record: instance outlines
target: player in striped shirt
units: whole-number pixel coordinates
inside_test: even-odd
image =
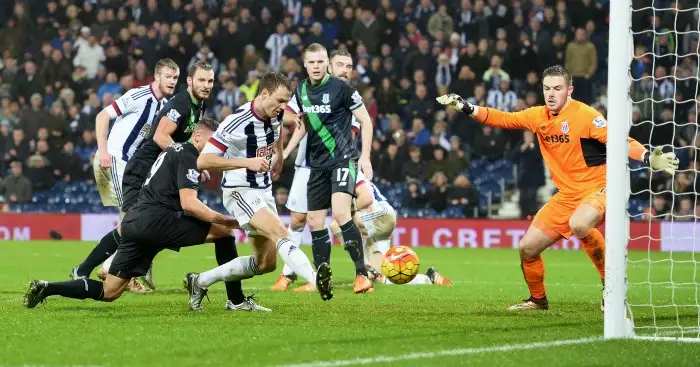
[[[166,97],[174,93],[180,71],[178,66],[172,59],[161,59],[156,64],[153,82],[149,85],[131,89],[99,113],[96,118],[96,130],[98,150],[93,163],[96,182],[104,206],[115,206],[120,208],[120,219],[124,214],[122,210],[122,179],[127,162],[145,138],[150,135],[153,123],[161,108],[167,101]],[[71,278],[76,279],[89,277],[94,268],[105,261],[118,247],[117,236],[114,229],[105,235],[84,261],[72,270]],[[143,292],[143,287],[135,279],[130,285],[130,290]],[[115,121],[110,132],[109,126],[111,119]],[[97,273],[106,277],[106,271],[102,271]]]
[[[291,97],[293,87],[288,78],[279,72],[272,72],[263,76],[260,83],[260,91],[253,101],[242,106],[224,120],[210,140],[198,160],[199,169],[224,171],[222,182],[224,206],[246,232],[254,249],[254,255],[241,257],[204,273],[188,273],[187,278],[191,309],[198,310],[208,287],[216,282],[241,280],[273,271],[276,266],[276,250],[285,262],[297,273],[310,282],[315,283],[323,300],[327,301],[332,298],[331,270],[327,264],[323,264],[315,271],[309,260],[297,243],[291,241],[289,234],[277,213],[275,200],[272,191],[270,169],[277,174],[282,166],[281,116]],[[252,311],[270,311],[257,305]]]

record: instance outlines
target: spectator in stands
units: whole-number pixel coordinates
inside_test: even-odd
[[[414,117],[412,121],[412,129],[406,134],[410,142],[414,145],[420,147],[424,145],[429,143],[430,138],[430,134],[429,130],[425,127],[424,120],[420,117]]]
[[[467,155],[461,145],[461,139],[455,135],[450,138],[450,148],[447,159],[457,172],[465,171],[468,167],[469,163]]]
[[[440,212],[446,209],[448,204],[447,197],[448,179],[444,172],[438,171],[433,174],[430,181],[431,186],[426,195],[428,206],[433,209]]]
[[[403,206],[410,209],[420,209],[425,208],[426,203],[426,199],[425,193],[421,190],[420,182],[413,180],[409,181],[407,191],[403,201]]]
[[[502,77],[499,83],[499,88],[489,90],[487,98],[487,106],[507,112],[514,112],[517,99],[516,93],[510,88],[510,79],[506,77]]]
[[[663,194],[655,194],[652,200],[651,207],[645,208],[643,219],[649,221],[655,221],[664,220],[668,219],[670,212],[670,206],[667,201]]]
[[[11,169],[11,173],[6,177],[3,183],[5,195],[10,203],[21,203],[30,201],[32,197],[32,189],[30,180],[22,174],[22,163],[18,161],[15,161],[10,164]]]
[[[693,199],[686,197],[680,200],[679,204],[676,208],[676,212],[674,214],[674,220],[679,221],[693,221],[696,219],[695,210],[693,210]]]
[[[12,102],[7,98],[2,98],[2,105],[0,108],[0,126],[8,126],[8,132],[15,129],[20,128],[21,120],[19,114],[19,103],[12,101]]]
[[[594,75],[597,69],[598,63],[598,56],[595,46],[588,40],[588,36],[586,30],[582,28],[577,28],[575,35],[575,41],[568,44],[566,51],[566,57],[565,66],[571,74],[573,79],[574,89],[572,97],[587,104],[592,104],[594,101],[595,90],[591,79]]]
[[[69,140],[64,143],[63,150],[60,155],[55,161],[54,166],[54,174],[58,180],[66,182],[81,180],[86,179],[83,175],[83,165],[79,156],[75,154],[73,142]]]
[[[17,97],[21,105],[24,105],[32,97],[36,95],[40,97],[42,92],[43,94],[45,88],[40,78],[37,74],[37,67],[35,63],[31,61],[25,61],[24,66],[24,73],[20,75],[16,78],[13,90],[12,95]]]
[[[475,211],[478,209],[478,200],[479,194],[478,192],[471,183],[465,174],[459,174],[455,179],[453,185],[447,189],[447,194],[446,194],[448,205],[457,206],[462,206],[465,217],[478,217],[478,212]]]
[[[421,157],[421,151],[419,147],[415,146],[411,146],[409,149],[409,160],[403,167],[403,176],[406,181],[411,180],[416,180],[422,182],[426,179],[427,169],[427,164]]]
[[[534,216],[539,209],[537,194],[539,188],[545,184],[544,167],[541,155],[539,151],[538,144],[533,133],[528,130],[524,130],[522,134],[522,140],[520,144],[514,148],[510,155],[518,169],[517,184],[519,191],[519,202],[521,218],[528,218],[528,216]]]
[[[121,92],[123,89],[121,85],[118,81],[117,74],[114,72],[108,72],[105,83],[100,86],[98,90],[98,98],[103,101],[105,100],[105,94],[110,93],[108,94],[114,95]]]
[[[485,82],[488,89],[498,89],[500,85],[500,81],[505,78],[510,78],[508,73],[502,69],[502,64],[503,62],[501,57],[497,55],[493,55],[490,60],[490,67],[483,75],[483,81]]]
[[[472,149],[472,153],[475,157],[484,158],[491,160],[494,160],[503,157],[505,146],[505,142],[502,134],[491,126],[483,125],[481,128],[481,133],[474,141]]]
[[[428,163],[428,177],[434,177],[435,173],[440,172],[444,173],[447,179],[447,180],[451,180],[456,176],[457,172],[456,168],[452,164],[446,157],[447,154],[445,149],[441,146],[437,146],[433,151],[433,156],[432,160]]]
[[[403,166],[405,162],[403,158],[398,156],[398,148],[396,144],[389,144],[385,153],[380,160],[378,168],[380,182],[386,184],[391,184],[403,181],[402,172]]]
[[[29,139],[26,138],[24,131],[20,128],[19,128],[12,131],[12,141],[8,144],[7,149],[4,153],[4,157],[5,165],[8,166],[13,161],[17,161],[24,162],[29,156],[31,151]]]
[[[99,63],[105,61],[106,57],[103,47],[98,43],[95,35],[90,35],[88,39],[87,45],[83,45],[77,49],[76,55],[73,61],[74,66],[80,65],[86,68],[87,78],[94,78],[97,74],[97,68]]]

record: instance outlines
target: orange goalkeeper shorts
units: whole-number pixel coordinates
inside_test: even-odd
[[[601,223],[604,219],[606,203],[606,192],[604,188],[598,188],[585,193],[583,196],[573,197],[569,195],[565,196],[560,193],[555,194],[538,212],[534,218],[531,224],[542,231],[556,242],[563,237],[567,239],[573,234],[569,226],[569,220],[578,206],[582,204],[586,204],[595,208],[600,213]]]

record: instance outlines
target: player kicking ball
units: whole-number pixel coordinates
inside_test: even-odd
[[[197,198],[200,172],[197,168],[197,158],[219,123],[213,119],[203,119],[194,127],[191,141],[183,144],[174,144],[167,148],[158,156],[145,181],[136,202],[126,214],[121,224],[122,238],[107,276],[104,282],[87,278],[53,283],[37,280],[32,281],[24,298],[24,307],[33,308],[50,296],[60,296],[77,299],[89,298],[98,301],[110,302],[119,298],[132,278],[145,275],[157,253],[167,249],[177,249],[214,241],[227,241],[235,250],[231,229],[239,227],[237,222],[210,209]],[[264,162],[257,158],[251,158],[246,166],[256,166],[261,170]],[[251,298],[245,301],[254,304]]]
[[[299,147],[295,161],[295,172],[286,207],[290,210],[290,231],[293,242],[301,244],[303,237],[303,232],[306,222],[308,208],[307,203],[307,192],[310,173],[310,169],[307,157],[307,135],[305,129],[296,129],[283,153],[285,160],[297,146]],[[353,61],[350,53],[344,50],[333,50],[330,55],[328,70],[331,75],[348,82],[353,70]],[[279,291],[284,290],[296,279],[296,275],[290,267],[285,264],[280,275],[271,289]],[[295,96],[293,96],[287,105],[284,114],[284,124],[290,124],[299,118],[300,109]],[[297,292],[315,292],[316,290],[312,282],[293,289]],[[352,122],[353,137],[357,136],[361,126],[353,115]]]
[[[599,112],[587,105],[571,98],[573,90],[570,72],[558,65],[547,68],[543,73],[543,92],[546,106],[532,107],[519,112],[509,113],[490,108],[471,105],[455,94],[444,95],[437,98],[438,102],[470,115],[478,122],[495,127],[514,129],[528,129],[537,135],[542,155],[558,191],[538,212],[519,244],[521,267],[531,296],[521,303],[510,306],[508,310],[548,310],[548,301],[544,284],[544,264],[541,253],[560,239],[575,235],[582,243],[585,251],[598,270],[602,282],[605,278],[605,239],[596,227],[603,222],[606,203],[606,163],[607,121]],[[630,158],[650,165],[652,169],[674,174],[679,164],[674,153],[663,153],[658,146],[652,154],[633,138],[628,138]],[[601,302],[601,312],[605,308]]]
[[[154,81],[149,85],[131,89],[99,113],[96,118],[96,131],[98,150],[93,164],[95,180],[104,206],[115,206],[120,208],[120,219],[122,219],[126,210],[122,208],[123,201],[122,190],[122,181],[127,163],[152,129],[152,123],[167,100],[166,96],[173,95],[180,72],[177,64],[172,59],[161,59],[155,65]],[[87,278],[95,268],[106,261],[107,268],[118,246],[120,237],[118,229],[114,229],[103,236],[103,237],[83,262],[72,270],[70,277],[74,279]],[[126,290],[142,293],[148,290],[136,279],[132,279]],[[107,272],[105,266],[101,266],[97,273],[98,278],[105,279]],[[144,279],[149,287],[156,288],[148,274]],[[110,132],[110,120],[115,121]]]
[[[190,309],[201,310],[201,301],[207,292],[207,288],[216,282],[246,279],[276,270],[277,252],[295,272],[316,286],[323,300],[328,301],[333,297],[330,266],[326,263],[319,264],[316,272],[299,245],[291,240],[288,232],[277,213],[269,169],[281,173],[283,160],[282,156],[281,123],[280,116],[291,97],[293,87],[287,77],[276,71],[263,76],[260,83],[260,92],[253,101],[240,107],[225,119],[204,150],[198,161],[200,168],[224,171],[222,183],[224,205],[247,233],[254,251],[254,255],[241,257],[204,273],[190,273],[185,276],[190,297]],[[241,168],[241,162],[248,157],[262,157],[264,165]],[[269,311],[269,309],[257,309],[256,311]]]

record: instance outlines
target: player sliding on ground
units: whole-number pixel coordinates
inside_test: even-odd
[[[297,129],[303,129],[308,133],[306,150],[308,162],[310,167],[307,196],[307,223],[311,232],[314,261],[317,266],[330,261],[331,244],[328,230],[325,226],[327,211],[331,208],[333,218],[339,223],[344,236],[344,247],[349,253],[355,265],[356,277],[354,284],[354,293],[373,292],[373,288],[366,269],[362,243],[362,235],[352,219],[351,211],[352,201],[355,195],[355,186],[358,164],[369,180],[373,174],[370,159],[370,152],[373,130],[371,120],[358,92],[343,80],[328,74],[328,52],[322,45],[313,43],[304,50],[304,65],[309,77],[297,85],[295,96],[303,113],[297,124]],[[361,128],[362,151],[359,158],[351,128],[353,116],[359,121]],[[352,60],[348,57],[345,62],[351,64]]]
[[[471,105],[455,94],[444,95],[437,98],[438,102],[470,115],[477,121],[494,127],[531,130],[537,135],[541,152],[558,191],[539,211],[518,245],[524,277],[530,291],[530,298],[512,306],[508,310],[549,309],[544,283],[544,263],[540,253],[562,238],[568,238],[573,235],[580,239],[586,252],[596,267],[603,282],[605,277],[605,239],[596,227],[604,220],[606,200],[606,162],[607,122],[601,114],[591,107],[571,98],[573,88],[569,72],[561,66],[548,67],[543,73],[543,91],[546,106],[533,107],[516,113],[507,113],[490,108]],[[648,163],[653,170],[661,170],[673,175],[679,165],[674,153],[663,153],[658,146],[652,154],[633,138],[628,138],[631,159]],[[601,302],[601,310],[605,309]],[[617,121],[613,123],[628,123]]]
[[[197,157],[218,125],[217,121],[205,117],[194,128],[190,142],[171,145],[159,154],[148,175],[136,201],[125,215],[121,225],[122,237],[109,271],[104,282],[86,278],[54,283],[37,280],[32,281],[24,298],[24,307],[33,308],[47,297],[56,295],[77,299],[87,299],[109,302],[118,299],[132,278],[145,275],[158,252],[167,249],[178,250],[183,247],[198,245],[207,242],[226,243],[235,251],[234,241],[230,230],[239,226],[237,222],[210,209],[197,198],[200,172],[197,168]],[[250,166],[262,167],[264,161],[258,158],[253,158],[240,163]],[[236,291],[246,304],[255,305],[251,297],[245,298],[240,287]]]
[[[356,225],[360,228],[365,240],[364,245],[365,261],[371,277],[375,282],[386,284],[394,284],[384,277],[380,271],[382,259],[391,246],[391,239],[397,222],[395,210],[372,182],[366,179],[360,170],[356,187],[357,198],[356,203],[357,210],[353,215]],[[419,274],[407,285],[453,285],[451,281],[440,274],[434,267],[429,267],[425,274]],[[342,231],[334,219],[331,224],[331,231],[342,243]]]
[[[283,153],[285,160],[298,145],[295,163],[295,172],[286,207],[290,210],[290,231],[293,242],[302,244],[303,232],[306,222],[308,208],[307,203],[307,194],[310,171],[309,163],[307,159],[307,135],[305,129],[296,129]],[[353,61],[350,53],[344,50],[333,50],[330,55],[328,70],[331,75],[347,82],[353,70]],[[285,290],[296,279],[296,275],[286,263],[272,288],[274,290]],[[296,97],[292,96],[290,102],[286,107],[284,114],[284,124],[291,124],[298,118],[300,111]],[[298,292],[314,292],[315,288],[311,282],[293,289]],[[353,115],[352,120],[353,136],[357,136],[361,125]]]
[[[228,116],[211,139],[198,161],[200,169],[205,169],[225,171],[222,181],[223,201],[226,208],[238,221],[247,234],[255,253],[251,256],[242,257],[204,273],[190,273],[186,276],[188,290],[190,294],[190,309],[201,310],[201,301],[210,285],[222,280],[229,281],[246,279],[276,270],[277,251],[283,259],[295,272],[316,286],[323,300],[328,301],[333,297],[330,266],[326,263],[320,263],[316,272],[298,244],[290,240],[288,232],[277,213],[269,169],[281,173],[283,160],[282,155],[281,122],[279,118],[290,99],[293,88],[288,78],[281,73],[273,72],[263,76],[260,83],[260,91],[253,101],[238,108],[232,115]],[[264,166],[238,169],[245,157],[264,157]],[[271,311],[261,307],[253,311]]]

